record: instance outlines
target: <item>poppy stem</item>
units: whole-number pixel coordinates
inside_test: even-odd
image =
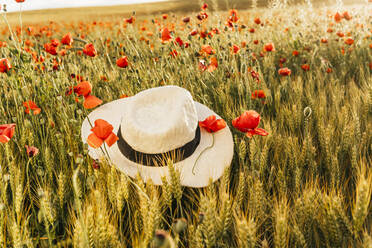
[[[75,41],[81,42],[86,44],[87,43],[89,42],[82,39],[75,37],[72,39]]]
[[[29,171],[29,165],[31,161],[31,159],[29,158],[27,163],[26,166],[26,178],[27,182],[30,182]],[[28,192],[31,196],[31,193],[30,183],[27,183],[28,187]],[[32,197],[30,197],[31,204],[33,204],[33,200]]]
[[[196,160],[192,169],[193,176],[194,174],[195,176],[194,169],[199,159],[203,153],[207,150],[208,150],[214,146],[215,136],[214,138],[214,133],[212,133],[212,144],[204,149],[199,155]]]
[[[69,49],[72,51],[83,51],[83,48],[79,47],[73,47]]]

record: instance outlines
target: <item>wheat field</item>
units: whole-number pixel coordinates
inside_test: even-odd
[[[308,0],[302,5],[291,6],[288,1],[275,0],[266,7],[259,7],[253,0],[248,10],[220,10],[216,1],[199,11],[174,13],[169,8],[156,15],[132,13],[101,17],[55,19],[51,22],[26,18],[20,26],[18,14],[11,14],[11,22],[3,11],[0,40],[0,76],[2,84],[0,91],[0,241],[1,247],[215,247],[372,247],[372,216],[371,212],[372,174],[371,168],[372,140],[372,25],[371,4],[367,1],[359,5],[345,5],[340,1],[326,8],[316,7]],[[131,178],[119,171],[107,161],[94,161],[88,154],[88,146],[83,144],[80,132],[83,119],[97,106],[120,98],[133,96],[142,90],[163,85],[178,85],[190,91],[194,99],[212,109],[225,120],[234,136],[234,155],[232,163],[221,179],[205,188],[195,189],[181,186],[179,173],[169,160],[170,178],[160,186],[144,183],[140,177]],[[256,110],[261,116],[261,125],[270,135],[248,137],[233,127],[232,120],[247,110]],[[99,99],[88,105],[88,97],[73,91],[82,82],[90,82],[91,88],[88,95]]]

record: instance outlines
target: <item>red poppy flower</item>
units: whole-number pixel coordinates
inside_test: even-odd
[[[291,75],[291,70],[286,67],[284,68],[282,68],[278,70],[278,73],[282,76],[287,76]]]
[[[242,132],[246,133],[246,136],[250,138],[254,135],[259,135],[264,136],[268,135],[268,132],[263,129],[259,128],[257,128],[260,122],[260,116],[257,112],[253,110],[248,110],[250,111],[245,111],[243,114],[232,121],[232,125],[237,129]]]
[[[26,0],[14,0],[18,3],[22,3]]]
[[[4,124],[0,125],[0,143],[5,143],[9,142],[12,137],[13,137],[15,130],[15,128],[16,124]]]
[[[250,28],[249,31],[250,33],[254,33],[255,31],[255,29],[254,28]]]
[[[264,50],[264,51],[268,52],[275,51],[275,48],[273,43],[267,43],[266,45],[265,43]]]
[[[104,141],[110,148],[119,138],[112,132],[113,130],[113,126],[106,121],[102,119],[97,119],[94,123],[95,126],[90,130],[94,133],[92,133],[88,136],[87,141],[88,145],[94,148],[99,148],[103,143]]]
[[[232,48],[233,54],[237,54],[238,53],[240,49],[239,46],[238,46],[234,44]]]
[[[66,95],[70,95],[72,94],[72,90],[77,96],[83,96],[84,98],[84,102],[83,104],[84,108],[89,109],[94,108],[101,104],[102,104],[102,100],[92,95],[91,96],[92,86],[88,81],[82,81],[77,85],[73,87],[73,90],[70,88],[66,93]]]
[[[251,74],[252,78],[256,80],[258,84],[260,82],[259,75],[259,73],[253,70],[252,69]]]
[[[61,42],[64,46],[65,45],[71,46],[73,42],[73,39],[71,33],[68,33],[62,37]]]
[[[206,3],[204,3],[201,8],[201,9],[205,11],[208,7],[208,4]]]
[[[334,19],[337,23],[341,21],[342,19],[342,15],[337,12],[334,17]]]
[[[259,40],[254,40],[254,44],[256,44],[256,46],[259,42]]]
[[[8,59],[4,58],[3,58],[1,59],[0,60],[0,71],[1,73],[5,73],[9,71],[12,67]]]
[[[32,42],[31,41],[27,39],[25,42],[25,45],[29,47],[32,46],[34,46]]]
[[[208,72],[213,72],[216,68],[217,70],[218,64],[218,62],[216,57],[212,57],[210,60],[210,63],[207,68]]]
[[[208,37],[210,38],[213,37],[213,33],[212,32],[202,31],[200,33],[200,37],[204,39]]]
[[[215,50],[209,45],[203,45],[202,48],[201,53],[204,53],[210,55],[215,53]]]
[[[191,22],[190,21],[190,17],[185,17],[181,20],[185,23]]]
[[[92,95],[87,95],[89,96],[84,96],[84,101],[83,105],[85,109],[91,109],[96,107],[102,104],[104,102],[98,98],[97,97]]]
[[[258,17],[254,19],[254,21],[257,25],[261,23],[260,17],[259,19]]]
[[[348,38],[345,40],[345,44],[349,45],[350,47],[354,42],[355,41],[351,38]]]
[[[30,114],[30,110],[32,110],[34,115],[36,115],[40,114],[41,110],[41,108],[39,108],[36,104],[36,103],[31,100],[30,100],[26,102],[23,102],[23,107],[24,105],[26,114]]]
[[[57,55],[57,51],[56,46],[55,46],[50,43],[45,43],[47,44],[44,44],[45,51],[50,54],[53,55]]]
[[[205,129],[207,132],[212,133],[216,132],[226,127],[226,123],[223,119],[219,119],[217,120],[215,115],[212,115],[208,117],[203,121],[199,121],[199,126]]]
[[[300,53],[296,50],[292,52],[293,57],[294,56],[298,56],[299,54]]]
[[[180,37],[177,37],[175,40],[175,44],[178,44],[181,48],[184,44],[184,43]]]
[[[25,145],[26,151],[28,157],[31,158],[35,156],[39,153],[39,149],[33,146],[31,146]]]
[[[328,40],[324,38],[322,38],[321,41],[321,43],[328,43]]]
[[[198,30],[195,29],[191,31],[189,35],[194,36],[197,34],[198,34]]]
[[[239,20],[238,13],[239,12],[235,9],[231,9],[230,11],[229,9],[229,16],[228,21],[235,23]]]
[[[344,19],[348,20],[348,21],[352,19],[352,18],[348,12],[346,10],[342,15]]]
[[[129,64],[128,59],[125,55],[124,57],[122,57],[118,59],[117,59],[116,63],[118,67],[123,68],[129,67],[128,66]]]
[[[309,71],[310,70],[310,66],[308,64],[305,64],[301,65],[301,68],[305,71]]]
[[[133,24],[135,21],[135,17],[131,16],[133,17],[131,17],[127,19],[125,19],[125,22],[131,24]]]
[[[168,15],[167,14],[163,14],[162,17],[164,20],[168,18]]]
[[[199,12],[197,16],[196,16],[198,20],[202,21],[208,18],[208,14],[205,12],[200,12],[200,14]]]
[[[94,57],[97,55],[97,52],[93,44],[91,43],[89,43],[85,45],[83,51],[83,53],[87,55],[87,56]]]
[[[77,85],[73,87],[73,91],[79,96],[87,96],[91,93],[92,89],[92,85],[87,81],[82,81],[84,82],[81,82]]]
[[[210,60],[210,62],[207,66],[206,63],[204,60],[200,60],[199,63],[199,69],[204,72],[205,71],[207,70],[208,72],[212,72],[217,69],[218,65],[218,61],[216,57],[212,57]]]
[[[332,68],[327,68],[327,71],[325,72],[330,73],[332,72]]]
[[[254,99],[258,98],[261,99],[266,98],[265,92],[262,90],[255,90],[252,94],[251,98]]]
[[[52,39],[50,43],[52,46],[57,47],[58,47],[60,43],[59,42],[57,39]]]
[[[169,41],[172,37],[171,38],[170,32],[168,28],[164,28],[161,34],[161,38],[163,42],[165,41]]]

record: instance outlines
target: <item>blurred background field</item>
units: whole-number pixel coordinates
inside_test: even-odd
[[[197,0],[183,1],[172,0],[170,1],[155,2],[151,3],[129,4],[113,6],[86,7],[72,8],[64,8],[40,10],[27,11],[23,13],[23,21],[25,24],[30,23],[36,23],[54,21],[68,22],[73,21],[97,19],[116,19],[131,15],[135,11],[138,16],[167,13],[188,13],[198,11],[200,8],[201,1]],[[208,0],[203,2],[209,4],[211,10],[220,11],[236,8],[242,10],[252,8],[253,0],[215,0],[217,1]],[[327,6],[334,5],[336,0],[314,0],[310,2],[315,6]],[[288,6],[292,7],[299,4],[306,5],[306,0],[288,0]],[[13,23],[20,22],[17,13],[8,13],[9,22]],[[342,4],[358,4],[363,3],[367,0],[345,0]],[[267,7],[270,1],[266,0],[257,0],[257,7]]]

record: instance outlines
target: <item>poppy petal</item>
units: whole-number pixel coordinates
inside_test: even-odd
[[[255,130],[254,128],[255,134],[263,136],[267,136],[269,133],[265,130],[261,128],[256,128]]]
[[[249,130],[246,134],[246,135],[248,138],[252,138],[255,133],[254,130]]]
[[[83,98],[85,98],[83,105],[85,107],[83,108],[90,109],[94,108],[103,103],[103,101],[96,97],[92,95],[89,95]]]
[[[90,95],[90,94],[92,90],[92,86],[88,81],[85,81],[81,82],[77,85],[73,87],[74,92],[79,96],[82,95],[82,96],[86,96]]]
[[[5,143],[9,142],[12,137],[13,137],[15,130],[15,128],[16,124],[2,124],[4,125],[0,125],[0,141],[1,143]]]
[[[98,148],[103,144],[103,140],[93,133],[92,133],[88,136],[87,141],[88,145],[94,148]]]
[[[33,112],[34,115],[36,115],[40,114],[41,110],[41,108],[35,108]]]
[[[6,143],[10,141],[10,139],[5,135],[0,135],[0,143]]]
[[[267,136],[268,134],[269,133],[265,130],[261,128],[255,128],[257,129],[252,129],[247,132],[246,135],[248,138],[252,138],[254,136],[252,135],[256,135]]]
[[[215,121],[213,125],[213,131],[216,132],[226,127],[226,123],[223,119],[219,119]]]
[[[113,132],[105,139],[106,144],[110,147],[119,139]]]
[[[90,130],[94,133],[100,138],[104,140],[105,139],[111,134],[113,130],[113,126],[106,121],[102,119],[98,119],[94,122],[95,126]]]
[[[212,133],[216,132],[226,127],[226,122],[222,119],[220,119],[216,120],[216,116],[214,115],[210,115],[212,116],[208,116],[204,121],[200,121],[199,124],[200,127],[204,128],[207,132]]]

